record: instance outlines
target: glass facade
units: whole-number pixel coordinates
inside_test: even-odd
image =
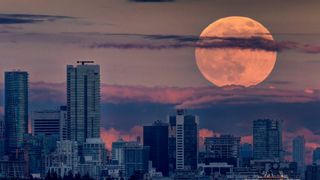
[[[18,149],[22,148],[23,144],[24,136],[28,131],[28,73],[20,71],[14,71],[10,72],[5,72],[5,118],[6,130],[5,128],[6,134],[6,153],[14,154]]]
[[[84,143],[87,138],[100,138],[100,70],[99,65],[92,65],[82,64],[75,67],[71,65],[67,65],[67,106],[68,136],[70,140],[78,141],[80,143]]]

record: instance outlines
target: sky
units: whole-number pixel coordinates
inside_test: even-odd
[[[166,120],[167,115],[175,113],[175,108],[181,107],[188,108],[190,113],[199,115],[202,136],[225,133],[232,133],[243,137],[245,141],[250,141],[252,121],[258,118],[272,118],[284,121],[284,144],[289,156],[291,141],[294,135],[306,135],[309,159],[312,148],[320,145],[319,119],[320,99],[320,34],[319,1],[281,0],[183,0],[144,2],[132,0],[96,0],[92,1],[82,0],[41,0],[0,0],[0,72],[17,69],[29,71],[30,91],[30,109],[53,108],[66,102],[65,92],[66,64],[74,64],[78,60],[93,60],[101,66],[102,100],[102,117],[101,124],[103,135],[108,143],[120,136],[124,136],[131,139],[141,132],[141,126],[159,119]],[[236,87],[217,87],[206,80],[197,67],[194,47],[170,48],[149,48],[159,44],[167,47],[172,42],[184,43],[183,40],[198,37],[204,28],[214,21],[227,16],[244,16],[254,19],[264,25],[270,32],[275,40],[277,49],[277,59],[275,67],[267,79],[258,85],[250,88]],[[3,83],[3,73],[0,73],[0,82]],[[142,43],[148,47],[139,48]]]

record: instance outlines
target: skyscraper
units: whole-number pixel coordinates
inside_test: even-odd
[[[28,132],[28,73],[21,71],[12,71],[10,72],[5,72],[5,120],[6,130],[5,128],[6,134],[6,153],[14,153],[23,146],[23,139],[24,135]]]
[[[304,136],[298,136],[294,138],[292,144],[293,150],[292,157],[293,161],[297,163],[298,167],[298,170],[302,173],[304,169],[305,165],[305,140]]]
[[[256,160],[281,160],[282,158],[282,135],[281,122],[276,120],[264,119],[260,119],[253,121],[253,158]]]
[[[218,137],[209,137],[205,138],[206,158],[209,162],[226,162],[231,165],[236,166],[240,165],[239,164],[239,155],[240,141],[240,137],[236,137],[232,135],[222,135]]]
[[[163,176],[168,176],[168,128],[168,124],[164,123],[160,121],[156,121],[153,125],[149,126],[144,126],[143,129],[143,142],[144,146],[149,146],[150,148],[149,158],[152,162],[152,165],[157,171],[162,172]]]
[[[72,65],[67,65],[67,108],[68,130],[69,139],[77,141],[81,144],[85,142],[87,138],[100,138],[100,70],[99,65],[86,64],[89,63],[93,63],[90,61],[80,61],[81,64],[75,67]]]
[[[198,116],[191,115],[187,114],[186,110],[178,109],[177,111],[177,115],[173,116],[169,116],[169,165],[170,171],[187,169],[196,170],[198,162],[198,130],[199,120]]]

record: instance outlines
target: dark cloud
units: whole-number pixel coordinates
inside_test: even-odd
[[[33,14],[0,14],[0,24],[10,25],[11,24],[28,24],[52,21],[63,19],[69,19],[72,17],[64,16],[45,15]]]
[[[117,36],[138,37],[151,40],[156,40],[149,42],[144,41],[126,42],[116,42],[112,41],[102,42],[96,42],[89,46],[89,48],[103,48],[126,49],[141,49],[156,50],[171,49],[194,48],[203,48],[207,49],[222,48],[235,48],[244,49],[261,50],[279,52],[283,51],[290,50],[306,53],[320,53],[320,45],[316,44],[303,43],[291,41],[277,41],[265,39],[258,36],[259,35],[246,38],[232,37],[208,37],[200,38],[196,36],[165,35],[154,35],[132,34],[102,34],[105,36]]]

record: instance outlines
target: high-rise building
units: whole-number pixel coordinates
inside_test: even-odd
[[[253,121],[253,158],[256,160],[281,160],[282,158],[282,133],[281,122],[276,120],[264,119],[260,119]]]
[[[98,65],[85,64],[92,62],[80,61],[81,64],[74,67],[73,65],[67,65],[67,111],[68,127],[69,139],[77,141],[81,144],[85,142],[87,138],[100,138],[100,69]]]
[[[149,158],[152,162],[152,166],[157,170],[155,171],[162,172],[163,176],[168,176],[168,128],[168,124],[160,121],[156,121],[153,125],[149,126],[144,126],[143,129],[143,142],[144,146],[149,146],[150,148]]]
[[[10,72],[5,72],[5,108],[6,142],[6,152],[11,154],[16,152],[23,146],[23,142],[24,136],[28,131],[28,73],[21,71],[12,71]]]
[[[225,162],[231,165],[235,166],[239,166],[239,153],[240,141],[240,137],[236,137],[232,135],[222,135],[218,137],[209,137],[205,138],[206,159],[209,162]]]
[[[182,170],[186,169],[195,170],[197,169],[198,159],[198,130],[199,120],[198,116],[191,115],[187,114],[186,110],[178,109],[177,114],[173,116],[169,116],[169,148],[168,146],[169,152],[169,169],[171,173],[175,170]]]
[[[317,148],[313,150],[313,163],[320,165],[320,147],[317,147]]]
[[[106,162],[107,155],[107,151],[103,142],[100,138],[87,138],[86,142],[83,145],[83,154],[85,162],[86,163],[88,163],[92,162],[100,165]]]
[[[123,139],[120,139],[112,143],[112,160],[117,162],[118,165],[123,165],[124,163],[124,158],[123,160],[124,154],[123,149],[125,146],[127,142],[123,141]]]
[[[294,138],[292,142],[292,149],[293,147],[292,157],[293,161],[297,163],[298,169],[301,173],[304,171],[305,165],[305,140],[304,136],[298,136]]]

